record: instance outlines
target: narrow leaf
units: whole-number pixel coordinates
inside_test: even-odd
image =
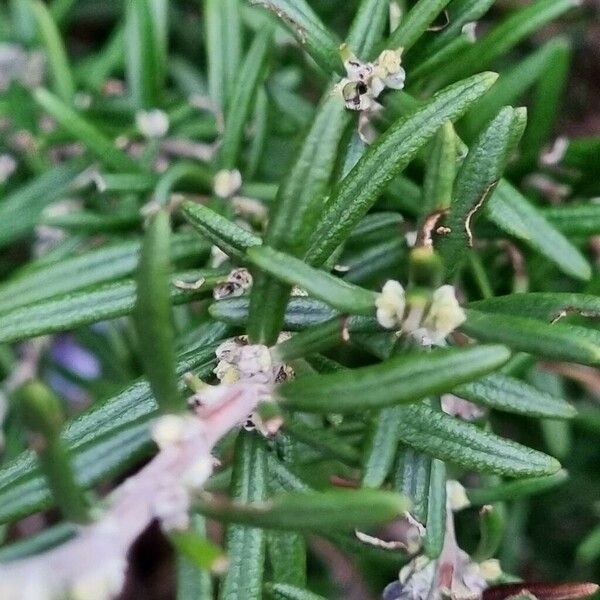
[[[372,56],[374,48],[379,42],[383,34],[389,11],[389,3],[385,0],[362,0],[357,10],[346,40],[347,45],[355,54],[363,60],[369,60]]]
[[[557,265],[564,273],[578,279],[587,280],[591,277],[591,268],[588,262],[578,249],[558,231],[547,222],[544,218],[522,194],[507,181],[503,180],[489,201],[486,212],[488,218],[504,231],[522,241]]]
[[[418,152],[435,134],[445,121],[456,119],[492,85],[496,78],[495,74],[483,73],[449,87],[436,94],[429,102],[405,119],[401,119],[393,125],[369,148],[351,171],[334,189],[321,219],[312,236],[312,243],[306,255],[310,264],[319,265],[324,262],[366,213],[389,182],[405,168]]]
[[[333,374],[309,376],[285,383],[277,388],[277,395],[289,408],[309,412],[320,412],[345,413],[416,401],[428,395],[448,391],[460,383],[473,379],[502,365],[510,357],[507,349],[501,346],[481,346],[464,349],[440,349],[424,355],[399,356],[379,364]]]
[[[373,315],[376,297],[375,293],[347,282],[324,271],[318,270],[295,258],[268,247],[263,246],[249,249],[247,255],[251,262],[264,271],[291,285],[297,285],[313,296],[326,302],[338,310],[351,314]]]
[[[277,583],[269,583],[265,585],[265,590],[269,598],[273,600],[325,600],[325,598],[315,594],[305,589],[287,584]]]
[[[477,471],[496,473],[514,477],[549,475],[559,470],[560,464],[553,458],[534,450],[484,431],[469,423],[456,419],[422,404],[403,407],[404,416],[400,426],[400,439],[408,445],[437,458]]]

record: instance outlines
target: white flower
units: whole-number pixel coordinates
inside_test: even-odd
[[[0,183],[5,183],[12,174],[13,174],[17,167],[17,163],[13,156],[9,154],[0,154]]]
[[[135,116],[136,124],[137,128],[144,137],[151,139],[164,137],[168,131],[169,127],[169,120],[167,115],[163,110],[156,109],[145,111],[138,111]]]
[[[213,190],[216,195],[222,198],[229,198],[236,194],[242,186],[242,180],[240,172],[236,169],[230,171],[224,169],[217,172],[213,181]]]
[[[448,480],[446,483],[446,491],[448,503],[452,511],[459,511],[470,506],[471,504],[467,496],[464,486],[455,480]]]
[[[83,575],[75,581],[70,590],[70,597],[74,600],[110,600],[116,596],[121,590],[124,582],[126,565],[124,561],[116,557],[107,561],[103,561],[92,571]]]
[[[398,281],[392,280],[388,280],[384,285],[381,292],[375,302],[377,310],[377,320],[384,328],[391,329],[399,326],[402,322],[404,313],[406,306],[405,292],[403,287]]]
[[[439,344],[453,331],[463,323],[465,322],[466,318],[464,311],[460,306],[456,298],[454,286],[449,285],[444,285],[437,289],[433,294],[431,306],[423,322],[424,327],[430,332],[430,336],[434,344]]]

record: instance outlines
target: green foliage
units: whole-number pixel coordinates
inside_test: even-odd
[[[596,470],[600,414],[595,403],[600,352],[598,276],[591,238],[600,232],[597,136],[572,140],[544,154],[563,124],[561,103],[587,16],[574,0],[538,0],[519,7],[491,0],[326,1],[322,0],[136,0],[117,2],[15,0],[0,8],[0,55],[9,46],[44,55],[44,73],[0,71],[0,412],[0,524],[7,527],[24,517],[56,507],[63,520],[32,536],[3,528],[0,562],[22,559],[58,546],[81,532],[72,524],[100,520],[106,507],[96,496],[157,456],[174,465],[187,433],[177,427],[208,414],[221,438],[211,450],[217,460],[195,464],[213,474],[190,498],[187,528],[172,530],[162,524],[175,555],[177,599],[300,600],[341,597],[335,578],[350,567],[332,568],[342,552],[351,556],[357,583],[375,598],[415,555],[447,560],[454,533],[476,563],[498,557],[504,582],[529,572],[568,578],[593,577],[600,553],[600,536],[591,501],[600,488]],[[265,345],[230,371],[223,341]],[[233,405],[259,386],[261,403],[230,423]],[[167,445],[152,427],[167,414],[167,436],[185,436]],[[548,37],[546,24],[559,22],[562,34]],[[394,66],[399,48],[407,86]],[[480,20],[475,41],[464,26]],[[183,401],[193,390],[197,415]],[[483,508],[454,517],[452,512],[469,506]],[[363,112],[349,110],[357,97]]]

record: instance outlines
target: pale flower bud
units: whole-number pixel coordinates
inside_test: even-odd
[[[401,324],[406,306],[405,292],[403,287],[398,281],[392,280],[388,280],[384,285],[381,292],[375,302],[377,310],[377,321],[385,328],[392,329]]]
[[[214,178],[213,185],[214,194],[222,198],[229,198],[236,194],[239,190],[242,184],[242,180],[240,172],[236,169],[230,171],[224,169],[217,172]]]
[[[431,337],[434,343],[439,343],[466,320],[466,315],[456,299],[454,286],[449,285],[444,285],[437,289],[433,294],[431,306],[422,324],[431,332]]]
[[[169,120],[167,115],[163,110],[156,109],[145,111],[138,111],[135,116],[136,125],[141,134],[148,139],[154,139],[164,137],[168,131],[169,127]]]
[[[452,511],[459,511],[469,507],[471,504],[467,496],[464,486],[455,480],[448,480],[446,484],[446,492],[449,505]]]

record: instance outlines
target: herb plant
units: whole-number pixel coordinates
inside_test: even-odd
[[[598,172],[599,138],[554,141],[575,35],[588,16],[575,0],[536,0],[515,8],[493,0],[238,0],[93,2],[85,0],[11,0],[0,7],[0,357],[3,433],[0,473],[0,599],[158,598],[150,588],[135,588],[135,545],[152,558],[166,539],[173,554],[174,592],[179,600],[315,600],[322,598],[440,599],[579,598],[594,594],[596,585],[561,581],[594,579],[600,555],[600,527],[591,507],[599,492],[597,378],[600,355],[597,237],[600,227]],[[566,23],[566,36],[540,36],[555,21]],[[159,525],[163,542],[149,542],[146,531]],[[561,555],[549,548],[559,535],[566,541]],[[586,515],[575,521],[565,507],[573,505]],[[532,573],[559,583],[530,583]]]

